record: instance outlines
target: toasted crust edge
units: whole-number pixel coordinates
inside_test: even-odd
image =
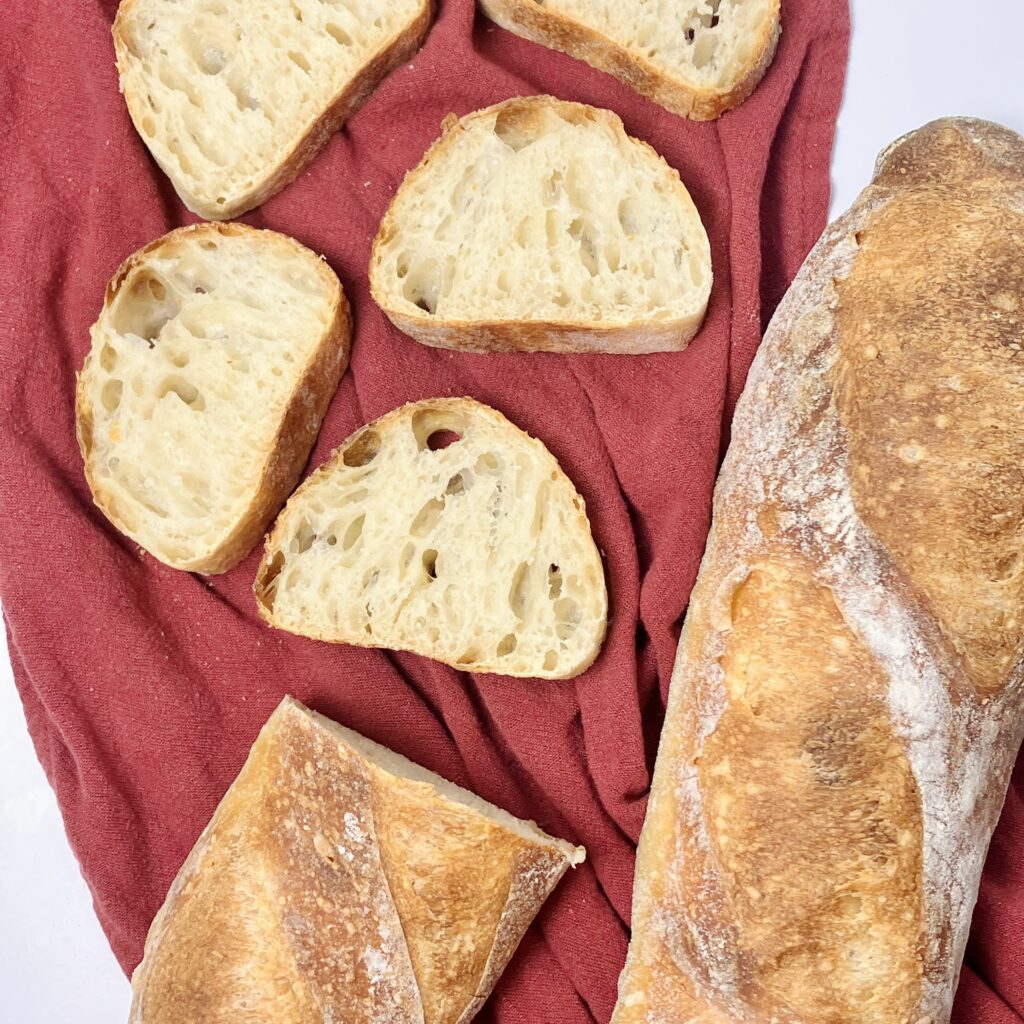
[[[601,615],[598,637],[593,649],[567,671],[509,672],[489,661],[456,664],[436,653],[429,653],[426,645],[419,649],[401,648],[391,644],[368,642],[360,634],[353,638],[337,639],[316,631],[293,634],[328,643],[377,649],[405,650],[466,672],[495,674],[521,678],[568,679],[580,675],[592,665],[602,650],[607,632],[608,616],[608,594],[604,563],[594,538],[584,499],[577,491],[574,483],[542,441],[529,435],[497,410],[469,397],[427,399],[407,403],[360,427],[345,439],[332,453],[295,491],[289,500],[297,499],[315,479],[332,471],[351,444],[370,428],[382,432],[387,430],[393,422],[403,419],[422,407],[468,410],[470,415],[486,418],[503,429],[510,428],[533,445],[539,446],[557,471],[569,482],[580,501],[579,518],[592,547],[595,560],[601,569]],[[294,632],[275,620],[274,612],[266,604],[266,590],[273,578],[271,567],[272,553],[281,549],[289,509],[285,506],[268,534],[253,586],[259,616],[271,627],[289,633]]]
[[[651,145],[628,134],[619,116],[612,111],[545,95],[513,97],[458,118],[450,113],[442,123],[442,134],[433,142],[417,165],[408,172],[389,204],[373,242],[369,266],[371,296],[397,328],[420,343],[431,347],[482,354],[505,352],[537,352],[633,355],[684,351],[703,325],[713,283],[713,268],[710,264],[704,302],[691,316],[672,320],[647,319],[628,325],[609,325],[598,322],[505,320],[499,321],[448,319],[408,311],[395,306],[383,281],[381,249],[394,230],[396,201],[404,190],[415,185],[433,162],[444,159],[456,132],[468,130],[475,123],[516,105],[567,107],[586,110],[648,151],[651,156],[671,172],[707,234],[693,199],[678,173]]]
[[[275,514],[293,490],[312,449],[328,407],[349,361],[352,327],[351,309],[340,282],[329,266],[311,250],[286,235],[245,225],[208,223],[186,226],[172,231],[151,242],[126,258],[108,282],[100,317],[106,312],[124,279],[156,249],[172,240],[204,234],[270,236],[275,243],[291,246],[299,256],[313,261],[333,292],[331,321],[295,386],[269,450],[253,498],[235,527],[208,556],[186,560],[170,560],[145,547],[111,510],[91,461],[93,412],[85,390],[86,368],[76,374],[76,436],[83,460],[86,479],[97,507],[118,531],[141,545],[151,556],[175,569],[213,575],[235,567],[256,545]],[[301,398],[306,390],[313,400],[306,404]]]
[[[192,213],[211,221],[230,220],[259,206],[287,186],[308,166],[330,139],[369,98],[384,78],[416,53],[422,45],[434,18],[436,0],[423,0],[420,12],[410,25],[384,45],[353,77],[294,143],[284,156],[267,169],[262,181],[223,205],[209,205],[189,190],[153,152],[138,127],[142,114],[140,102],[131,89],[125,87],[125,71],[130,55],[124,35],[122,17],[138,0],[122,0],[113,24],[112,32],[120,84],[133,124],[141,140],[170,181],[182,202]]]
[[[602,33],[567,16],[550,10],[530,0],[479,0],[480,6],[486,15],[503,28],[525,39],[565,53],[615,77],[635,91],[675,114],[694,120],[713,120],[742,103],[758,85],[774,58],[781,32],[780,1],[773,0],[773,15],[755,49],[756,56],[743,76],[727,89],[715,89],[690,85],[670,75]]]

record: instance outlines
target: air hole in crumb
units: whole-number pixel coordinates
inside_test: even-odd
[[[537,138],[536,130],[538,126],[528,115],[524,116],[522,111],[515,104],[510,104],[501,110],[495,119],[493,130],[495,135],[513,152],[517,152],[529,145]]]
[[[512,611],[518,618],[522,619],[525,613],[527,593],[528,573],[529,565],[525,561],[518,565],[514,574],[509,593],[509,604]]]
[[[207,240],[200,242],[200,248],[206,251],[215,251],[218,247],[216,242]]]
[[[199,67],[202,72],[208,75],[217,75],[224,69],[227,63],[227,57],[225,53],[217,47],[209,46],[204,48],[197,62]]]
[[[340,45],[349,47],[352,43],[352,37],[337,24],[333,22],[328,22],[325,27],[326,32]]]
[[[181,353],[177,353],[171,356],[171,364],[177,368],[184,368],[190,363],[190,355],[186,352]]]
[[[311,548],[316,536],[314,532],[311,524],[307,518],[303,518],[300,522],[299,526],[293,537],[292,547],[296,553],[301,554],[307,551]]]
[[[428,549],[423,552],[422,561],[425,572],[430,579],[437,579],[437,573],[436,562],[437,564],[438,551],[434,549]]]
[[[419,511],[410,526],[410,533],[413,537],[424,538],[435,528],[445,507],[445,502],[443,498],[435,498],[428,501]]]
[[[457,473],[449,479],[445,493],[448,495],[455,495],[463,493],[468,489],[466,481],[462,473]]]
[[[446,448],[453,444],[462,440],[462,435],[458,434],[457,432],[445,429],[440,429],[432,432],[427,438],[427,448],[432,451],[438,451]]]
[[[549,650],[545,655],[543,662],[543,669],[546,671],[552,671],[556,667],[558,659],[557,651]]]
[[[290,60],[304,72],[308,75],[311,71],[311,65],[305,56],[301,53],[297,51],[288,51],[287,55]]]
[[[459,440],[464,436],[468,424],[463,416],[445,410],[427,406],[419,409],[412,415],[411,426],[419,451],[430,450],[436,451]]]
[[[103,370],[108,372],[112,370],[116,364],[117,360],[117,352],[113,347],[105,343],[101,349],[100,358],[100,365]]]
[[[515,650],[517,646],[517,637],[515,633],[509,633],[499,643],[496,650],[497,657],[503,657],[512,654]]]
[[[113,412],[119,407],[122,398],[123,390],[123,382],[119,379],[114,378],[107,381],[104,385],[101,392],[101,403],[106,411]]]
[[[560,596],[562,589],[562,576],[560,568],[557,564],[552,563],[549,567],[548,572],[548,579],[549,599],[554,600]]]
[[[181,376],[172,376],[164,380],[158,389],[157,398],[162,399],[168,395],[173,394],[183,403],[194,411],[202,411],[205,407],[205,401],[201,393],[196,386]]]
[[[364,466],[371,462],[379,453],[381,446],[380,436],[374,430],[363,430],[349,443],[342,455],[342,460],[345,465],[352,468]]]
[[[350,523],[344,535],[342,542],[342,549],[346,551],[351,549],[359,539],[362,534],[366,516],[364,512]]]

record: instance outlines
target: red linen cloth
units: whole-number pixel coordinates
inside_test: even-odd
[[[0,590],[14,669],[30,730],[112,947],[126,970],[138,962],[147,928],[174,875],[273,707],[287,693],[588,850],[588,863],[565,880],[544,909],[480,1017],[485,1023],[608,1021],[627,943],[633,860],[681,618],[704,544],[723,430],[769,313],[825,223],[832,135],[842,88],[849,25],[845,0],[786,0],[779,56],[752,99],[714,124],[684,122],[584,64],[509,35],[475,12],[472,0],[444,0],[423,50],[390,77],[301,177],[245,221],[283,231],[326,255],[354,304],[357,328],[352,358],[310,461],[315,467],[354,428],[409,399],[468,394],[494,406],[546,443],[584,495],[606,564],[613,612],[606,646],[594,668],[574,681],[541,683],[463,674],[418,657],[331,646],[270,630],[258,621],[250,589],[259,551],[227,575],[205,580],[163,567],[114,530],[91,504],[74,438],[73,389],[107,280],[124,256],[174,226],[191,220],[134,132],[118,90],[109,30],[114,0],[9,0],[0,18],[0,238]],[[398,183],[437,135],[443,116],[538,91],[610,108],[682,173],[712,239],[715,284],[706,325],[686,353],[643,357],[472,356],[422,348],[392,327],[369,297],[366,274],[371,238]],[[959,1007],[960,1019],[1006,1024],[1024,1010],[1024,778],[1018,775],[987,871]]]

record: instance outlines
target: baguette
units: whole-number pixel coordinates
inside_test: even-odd
[[[637,865],[631,945],[613,1024],[747,1021],[751,1024],[947,1024],[984,858],[1024,729],[1024,562],[1021,557],[1024,363],[1024,139],[991,123],[955,118],[936,122],[900,140],[882,154],[872,184],[815,247],[772,321],[739,404],[716,495],[712,530],[680,643]]]
[[[391,71],[412,56],[421,45],[433,16],[433,0],[346,0],[342,3],[315,0],[263,0],[250,6],[213,0],[122,0],[112,29],[121,88],[137,131],[187,207],[200,216],[213,220],[232,218],[263,203],[294,179]]]
[[[144,958],[133,974],[130,1024],[240,1024],[244,1021],[280,1024],[466,1024],[479,1010],[541,905],[569,866],[583,862],[584,850],[548,836],[530,822],[521,821],[392,752],[285,698],[259,735],[246,762],[176,877],[147,937]]]
[[[601,560],[592,538],[583,500],[548,451],[494,410],[469,399],[436,399],[405,405],[356,432],[292,496],[268,539],[254,587],[261,616],[273,626],[326,641],[413,651],[466,671],[564,679],[582,672],[597,656],[606,628],[607,598]]]
[[[398,328],[424,344],[467,351],[548,351],[634,354],[684,349],[703,321],[712,281],[709,239],[680,176],[649,147],[626,135],[620,119],[611,112],[541,96],[513,99],[457,120],[446,119],[443,134],[397,192],[373,246],[369,277],[374,298]]]
[[[743,102],[758,85],[774,58],[781,30],[779,0],[593,0],[480,0],[481,9],[500,26],[522,37],[563,52],[611,74],[642,95],[681,116],[697,120],[712,120]]]
[[[203,224],[174,230],[130,256],[111,278],[77,385],[77,436],[95,503],[113,524],[158,559],[175,568],[203,573],[221,573],[239,562],[253,548],[296,483],[348,360],[351,330],[350,310],[337,277],[317,255],[284,235],[243,226]]]

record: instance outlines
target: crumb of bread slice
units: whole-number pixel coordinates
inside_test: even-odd
[[[282,234],[236,225],[202,224],[172,231],[129,257],[111,279],[77,386],[77,429],[87,478],[96,502],[112,523],[162,562],[177,568],[211,574],[229,569],[251,550],[297,481],[348,359],[351,329],[349,308],[337,276],[314,253]]]
[[[445,132],[399,189],[384,219],[373,248],[369,278],[375,299],[399,328],[424,344],[470,351],[570,351],[631,354],[684,349],[703,321],[712,282],[710,247],[701,219],[677,172],[648,146],[628,136],[619,118],[609,111],[541,96],[517,98],[446,123]]]
[[[530,677],[565,678],[581,673],[597,656],[606,628],[607,596],[601,559],[591,535],[584,502],[549,451],[494,410],[470,399],[435,399],[405,405],[355,432],[292,496],[269,536],[254,587],[261,616],[278,628],[330,642],[413,651],[464,670]]]
[[[346,0],[342,4],[315,0],[262,0],[255,4],[226,3],[221,0],[123,0],[112,28],[121,87],[136,129],[188,208],[211,221],[231,218],[257,206],[293,180],[390,71],[413,55],[422,43],[433,15],[434,0]]]
[[[743,102],[758,85],[774,58],[781,30],[780,0],[545,0],[480,0],[481,9],[496,23],[522,37],[566,53],[615,76],[641,94],[676,114],[697,120],[712,120]]]

